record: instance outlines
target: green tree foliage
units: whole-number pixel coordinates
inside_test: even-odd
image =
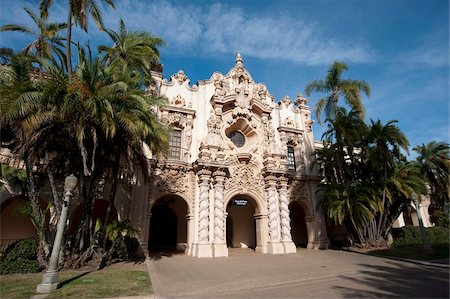
[[[413,149],[418,155],[416,159],[421,175],[425,177],[430,188],[432,222],[446,224],[448,225],[449,217],[449,191],[450,149],[450,147],[448,143],[434,141],[427,144],[423,144],[418,146]]]
[[[163,40],[144,32],[137,33],[127,32],[122,22],[124,48],[128,59],[113,59],[117,46],[114,41],[111,48],[103,46],[104,56],[93,56],[88,45],[84,47],[77,45],[77,63],[73,72],[63,67],[50,57],[45,56],[39,61],[48,79],[38,83],[31,81],[31,74],[33,59],[23,54],[13,56],[10,73],[12,79],[0,85],[2,115],[0,120],[2,128],[9,127],[14,131],[13,153],[25,160],[27,175],[27,193],[38,198],[32,174],[37,170],[45,172],[51,186],[53,198],[50,208],[51,219],[58,219],[61,208],[62,191],[58,184],[67,175],[74,172],[79,178],[78,194],[82,207],[82,216],[77,235],[72,238],[70,247],[75,254],[82,254],[93,248],[91,244],[101,244],[100,236],[96,234],[92,210],[97,186],[100,179],[105,179],[106,174],[111,174],[113,185],[110,196],[110,205],[107,218],[100,220],[109,225],[114,204],[121,161],[126,163],[125,171],[130,174],[134,174],[135,165],[139,165],[145,179],[149,176],[150,166],[145,153],[148,148],[154,153],[166,150],[168,140],[168,131],[165,125],[161,124],[153,112],[154,108],[165,104],[165,98],[148,95],[144,89],[150,80],[149,72],[152,65],[159,63],[159,52],[157,47],[163,44]],[[95,1],[69,1],[69,25],[72,21],[87,30],[87,11],[103,29],[101,15]],[[46,212],[38,207],[38,200],[31,200],[32,219],[43,219]],[[55,227],[57,221],[46,226],[38,227],[41,236],[52,235],[51,229]],[[41,6],[41,18],[48,18],[47,11],[53,1],[42,1]],[[129,42],[134,43],[132,47],[128,47]],[[109,35],[113,35],[113,31],[108,30]],[[113,1],[105,1],[112,5]]]
[[[24,8],[24,9],[36,25],[36,31],[27,27],[19,25],[11,24],[4,25],[0,27],[0,31],[15,31],[30,34],[35,38],[31,43],[27,45],[24,51],[26,54],[30,54],[34,53],[41,61],[45,59],[53,59],[54,55],[59,58],[61,65],[64,65],[65,57],[64,53],[61,49],[62,45],[62,39],[59,35],[59,32],[68,26],[64,23],[50,23],[47,15],[41,13],[40,16],[37,15],[28,8]],[[40,62],[40,79],[42,79],[42,62]]]
[[[164,41],[148,32],[138,31],[128,31],[123,20],[120,20],[119,31],[105,30],[113,43],[113,47],[103,46],[99,46],[99,52],[103,54],[103,59],[107,61],[108,65],[114,68],[114,72],[118,75],[125,73],[129,69],[143,74],[148,78],[150,78],[151,67],[159,63],[159,52],[158,47],[164,45]]]
[[[66,58],[68,74],[70,80],[72,73],[72,53],[71,49],[72,43],[72,29],[73,23],[81,28],[87,32],[88,30],[88,25],[89,15],[90,15],[100,30],[104,30],[104,27],[102,15],[97,3],[95,0],[68,0],[68,15],[66,41]],[[42,0],[39,6],[42,13],[42,16],[46,17],[48,16],[48,12],[54,0]],[[114,8],[114,0],[103,0],[112,8]]]
[[[386,125],[378,121],[373,121],[368,125],[361,120],[358,113],[354,111],[347,112],[344,108],[338,107],[334,119],[327,119],[329,129],[323,135],[323,149],[317,151],[317,162],[325,178],[319,187],[323,192],[323,199],[319,204],[323,208],[328,219],[336,224],[345,224],[348,230],[359,243],[365,246],[379,246],[385,244],[385,240],[392,224],[410,201],[411,193],[426,194],[426,189],[424,181],[420,176],[419,169],[413,163],[407,162],[405,157],[401,154],[400,149],[408,150],[408,140],[396,125],[396,121],[389,121]]]
[[[361,93],[363,93],[367,96],[370,96],[370,87],[367,82],[360,80],[341,79],[341,77],[344,71],[348,70],[348,66],[344,62],[335,61],[330,67],[325,80],[315,80],[307,84],[305,88],[305,94],[309,96],[314,92],[317,92],[323,94],[328,94],[324,97],[319,99],[315,105],[316,117],[319,123],[321,123],[320,115],[324,112],[327,119],[333,120],[336,116],[338,109],[339,100],[343,98],[345,103],[363,119],[365,112],[364,106],[362,102]]]

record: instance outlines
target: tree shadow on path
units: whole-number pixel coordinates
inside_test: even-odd
[[[347,284],[333,287],[342,297],[347,298],[449,298],[449,268],[418,265],[394,262],[390,262],[390,266],[359,264],[365,269],[359,271],[358,275],[339,276],[349,283]]]

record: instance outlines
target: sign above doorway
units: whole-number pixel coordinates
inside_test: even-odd
[[[233,200],[233,205],[238,206],[247,206],[248,202],[248,200],[246,199],[237,199]]]

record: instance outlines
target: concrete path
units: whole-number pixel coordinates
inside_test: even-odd
[[[156,298],[363,298],[395,297],[400,298],[449,298],[449,266],[423,265],[347,252],[327,250],[326,251],[300,250],[297,254],[285,255],[264,255],[251,252],[233,253],[227,258],[200,259],[179,255],[154,257],[146,261]]]

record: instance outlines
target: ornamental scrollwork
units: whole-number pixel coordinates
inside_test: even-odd
[[[260,175],[255,173],[252,167],[248,165],[241,165],[236,167],[230,176],[225,183],[225,190],[230,190],[238,188],[242,190],[242,192],[249,191],[251,190],[260,194],[264,189],[264,182]]]
[[[153,176],[153,184],[156,190],[160,193],[178,193],[186,195],[186,198],[192,198],[192,188],[194,180],[192,174],[184,169],[177,167],[171,167],[173,168],[156,169]]]
[[[181,85],[185,82],[187,81],[189,83],[190,80],[188,78],[185,74],[183,70],[179,70],[178,73],[171,76],[171,80],[173,81],[177,81],[179,85]]]

